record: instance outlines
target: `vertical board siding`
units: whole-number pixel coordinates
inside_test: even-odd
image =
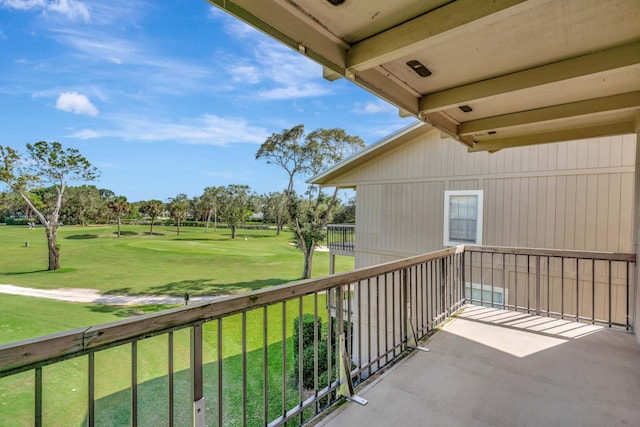
[[[611,322],[623,325],[627,323],[627,266],[625,262],[617,262],[580,260],[576,263],[576,258],[540,257],[540,308],[542,312],[550,312],[569,320],[575,320],[576,312],[587,321],[592,318],[596,321],[608,319],[611,310]],[[488,286],[493,283],[494,288],[506,295],[505,301],[507,306],[534,313],[536,308],[535,284],[536,280],[536,257],[506,255],[503,264],[501,255],[495,255],[492,263],[491,254],[475,253],[470,264],[474,284]],[[633,283],[633,269],[629,269],[629,283]],[[611,291],[609,296],[609,266],[611,266]],[[490,305],[493,301],[487,300],[485,304]],[[502,306],[494,301],[495,307]]]
[[[632,251],[632,209],[634,178],[635,140],[634,135],[616,136],[502,150],[496,153],[468,153],[463,145],[442,137],[436,132],[428,132],[386,152],[336,178],[332,184],[356,187],[358,252],[356,264],[362,266],[441,249],[443,245],[444,190],[484,190],[483,244],[487,245],[625,252]]]

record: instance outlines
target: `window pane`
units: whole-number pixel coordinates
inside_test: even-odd
[[[457,196],[451,195],[449,202],[449,211],[450,215],[449,222],[449,240],[459,242],[475,243],[477,234],[478,199],[476,195],[463,195]]]

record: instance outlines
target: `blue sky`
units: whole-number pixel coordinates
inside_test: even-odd
[[[324,81],[320,66],[201,0],[138,1],[134,0],[0,0],[0,144],[23,150],[25,144],[46,139],[79,149],[103,174],[95,184],[135,201],[155,198],[163,201],[180,193],[199,196],[207,185],[248,184],[258,193],[283,190],[287,182],[283,170],[254,159],[258,147],[269,135],[301,123],[309,130],[338,127],[363,138],[368,145],[411,123],[413,119],[400,119],[395,108],[345,80]]]

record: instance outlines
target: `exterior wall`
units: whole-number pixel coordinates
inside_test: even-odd
[[[446,190],[483,190],[483,245],[619,252],[633,252],[633,226],[636,135],[628,135],[509,149],[493,153],[468,153],[463,145],[441,137],[438,131],[429,131],[367,162],[332,181],[335,185],[356,188],[356,232],[355,267],[359,268],[433,251],[443,248],[444,194]],[[566,307],[594,307],[586,316],[600,318],[609,313],[609,299],[602,285],[609,276],[608,263],[581,264],[579,272],[569,263],[563,267],[571,275],[562,282],[559,275],[560,268],[555,260],[548,265],[542,291],[549,309],[560,312],[559,304],[563,301]],[[507,304],[523,306],[528,293],[511,288],[516,283],[527,283],[524,266],[515,267],[513,261],[504,265],[479,259],[473,260],[473,282],[487,283],[494,277],[494,284],[508,289]],[[614,321],[626,323],[626,268],[615,265],[611,273],[614,286],[610,298]],[[370,331],[366,336],[377,336],[379,320],[373,315],[370,323],[356,313],[353,318],[361,317],[359,326]],[[357,286],[355,291],[364,302],[369,300],[366,287]],[[362,342],[362,346],[375,348],[375,343]],[[363,314],[370,308],[375,313],[375,308],[363,304]],[[377,297],[385,300],[391,297],[384,293]],[[394,334],[389,330],[383,330],[382,334]],[[500,283],[500,277],[505,277],[506,283]]]
[[[355,186],[357,194],[356,249],[356,267],[362,267],[443,248],[444,194],[445,190],[484,190],[483,245],[509,246],[620,252],[633,252],[633,193],[636,136],[628,135],[510,149],[494,153],[467,153],[465,147],[449,139],[441,138],[439,132],[431,131],[347,173],[331,184]]]

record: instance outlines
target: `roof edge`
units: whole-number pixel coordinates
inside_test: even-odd
[[[340,176],[348,172],[355,167],[359,166],[402,143],[409,138],[421,133],[425,133],[432,130],[437,130],[432,125],[419,121],[417,121],[377,141],[351,156],[337,163],[325,171],[310,178],[306,182],[310,184],[314,184],[326,186],[332,186],[331,181]]]

